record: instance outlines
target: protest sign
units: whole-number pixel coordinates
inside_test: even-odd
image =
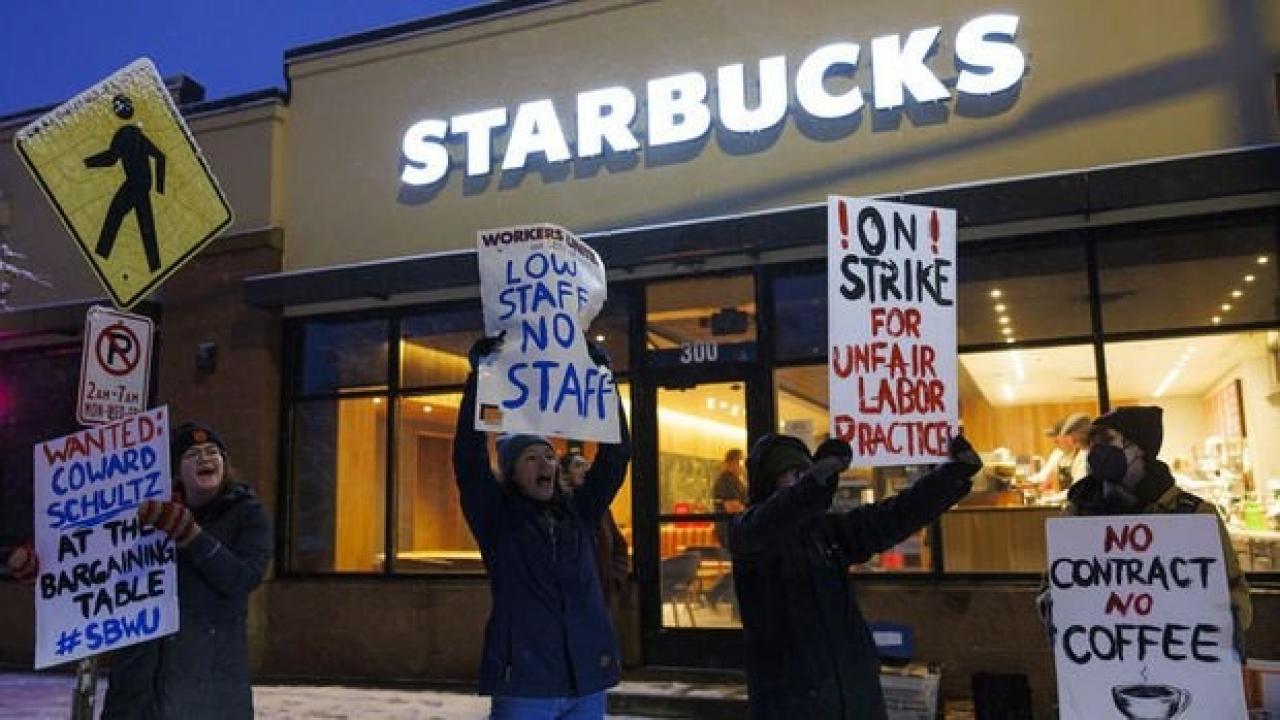
[[[540,434],[613,443],[619,440],[616,390],[610,368],[597,366],[589,357],[584,332],[605,303],[607,292],[605,269],[597,253],[566,229],[547,223],[478,232],[477,245],[486,335],[505,334],[501,350],[479,368],[476,428],[481,430]]]
[[[139,525],[135,509],[144,500],[169,500],[171,483],[167,407],[162,407],[35,445],[34,449],[35,547],[41,566],[35,588],[37,621],[35,669],[39,669],[175,633],[179,626],[174,546],[164,533]]]
[[[1241,668],[1232,644],[1233,626],[1218,520],[1209,514],[1068,518],[1047,520],[1048,574],[1052,604],[1053,642],[1061,717],[1094,720],[1106,718],[1246,717]]]
[[[828,205],[828,284],[829,392],[832,435],[852,444],[855,465],[879,466],[930,463],[944,460],[958,417],[956,341],[956,224],[953,210],[831,196]]]

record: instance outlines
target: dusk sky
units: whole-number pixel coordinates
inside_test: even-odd
[[[78,0],[6,2],[0,30],[0,116],[65,101],[140,56],[150,56],[163,75],[187,74],[203,84],[210,100],[266,88],[285,86],[283,55],[289,48],[447,12],[466,6],[484,4],[479,0],[361,0],[354,2],[331,0],[220,0],[216,2],[163,2],[143,0],[86,1]]]

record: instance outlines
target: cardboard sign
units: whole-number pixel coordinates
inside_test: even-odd
[[[619,441],[616,389],[610,369],[597,366],[588,355],[584,332],[605,303],[607,291],[605,269],[597,253],[570,232],[556,225],[540,224],[478,232],[477,245],[486,335],[494,336],[505,331],[503,347],[478,369],[477,430],[543,434],[583,440]]]
[[[167,406],[160,408],[39,444],[34,447],[35,548],[40,562],[40,574],[35,585],[36,607],[35,669],[44,668],[174,633],[179,627],[174,545],[164,533],[139,525],[135,509],[144,499],[169,500],[171,484]]]
[[[1206,514],[1065,518],[1047,520],[1048,560],[1060,717],[1084,719],[1246,717],[1240,660],[1232,647],[1233,623],[1218,519]]]
[[[829,197],[828,280],[829,375],[831,434],[849,442],[854,450],[854,465],[879,466],[933,463],[946,460],[948,443],[957,426],[958,408],[956,325],[956,226],[954,210],[834,197]]]
[[[117,307],[128,308],[148,294],[231,223],[233,213],[150,59],[141,58],[26,126],[14,136],[15,147]]]
[[[82,425],[90,425],[113,421],[145,410],[149,392],[153,323],[146,317],[95,306],[89,309],[86,319],[76,417]]]

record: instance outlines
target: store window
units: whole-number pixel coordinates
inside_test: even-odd
[[[958,264],[957,317],[957,343],[962,347],[1079,337],[1091,335],[1090,304],[1084,243],[1081,235],[1074,233],[1057,233],[1043,236],[1022,236],[1011,242],[961,244]]]
[[[1044,520],[1059,515],[1070,485],[1086,475],[1086,439],[1088,426],[1099,410],[1096,366],[1092,345],[1073,345],[1060,347],[961,353],[958,365],[962,431],[984,459],[984,468],[975,478],[972,492],[941,518],[944,568],[948,572],[1000,573],[1044,571],[1046,554]]]
[[[292,403],[290,529],[292,541],[291,570],[298,572],[425,572],[474,573],[484,571],[479,552],[462,514],[452,466],[452,447],[463,387],[469,370],[467,352],[483,331],[483,317],[478,302],[448,305],[408,316],[347,321],[325,319],[302,322],[293,334],[298,365]],[[608,349],[617,369],[628,356],[626,292],[616,292],[588,332]],[[629,477],[611,510],[629,546],[633,539]],[[386,504],[389,487],[396,500],[392,544],[395,563],[388,563]],[[398,377],[387,378],[387,336],[398,337]],[[572,448],[593,459],[597,449],[595,443],[575,443]],[[626,407],[630,390],[621,376],[617,387]],[[388,432],[392,432],[393,458],[387,459]],[[570,450],[570,444],[556,439],[557,452]]]
[[[1269,572],[1280,570],[1280,403],[1280,331],[1198,335],[1180,338],[1108,343],[1106,347],[1108,376],[1114,406],[1155,405],[1163,408],[1164,433],[1159,459],[1168,465],[1178,486],[1215,504],[1227,524],[1235,553],[1246,571]]]
[[[1277,256],[1280,229],[1275,210],[1123,227],[1098,232],[1098,265],[1104,329],[1109,334],[1183,327],[1194,328],[1224,327],[1248,323],[1271,323],[1280,320],[1280,297]]]
[[[811,271],[777,277],[773,282],[773,296],[774,316],[784,328],[779,332],[774,333],[775,357],[780,361],[806,360],[825,357],[828,351],[826,347],[828,327],[827,306],[827,280],[825,268],[816,268]]]
[[[311,400],[296,403],[293,412],[291,469],[293,475],[291,526],[293,534],[292,570],[303,572],[381,572],[384,560],[386,477],[386,397],[375,396]]]
[[[827,437],[830,425],[829,412],[829,393],[827,367],[823,365],[780,368],[775,373],[776,402],[779,432],[801,438],[813,450]],[[916,466],[871,468],[854,466],[842,473],[830,512],[843,512],[888,498],[913,483],[927,468]],[[932,528],[923,528],[897,545],[873,556],[863,563],[851,567],[851,571],[870,572],[924,572],[933,570]]]
[[[310,322],[301,327],[299,344],[301,361],[297,379],[296,392],[304,395],[345,390],[385,388],[387,383],[388,321],[384,319],[348,322]]]
[[[747,362],[755,360],[757,331],[754,280],[749,274],[725,277],[707,277],[650,283],[646,287],[646,341],[651,361],[656,365],[694,365],[706,363]]]
[[[743,383],[727,382],[658,390],[658,466],[660,567],[663,626],[671,627],[728,628],[741,626],[734,589],[727,535],[730,519],[746,508],[747,482],[744,466],[746,447],[746,394]]]

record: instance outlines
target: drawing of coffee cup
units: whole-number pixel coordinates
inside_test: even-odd
[[[1123,715],[1130,720],[1171,720],[1182,714],[1191,703],[1191,696],[1188,691],[1168,685],[1150,684],[1134,684],[1113,687],[1111,691],[1114,703]]]

